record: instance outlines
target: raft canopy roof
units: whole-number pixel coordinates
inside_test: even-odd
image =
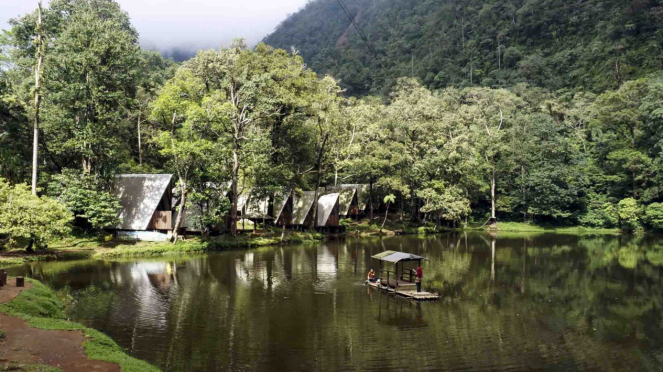
[[[388,250],[372,256],[372,258],[392,263],[397,263],[403,261],[419,261],[426,260],[426,258],[416,255],[404,252],[400,252]]]

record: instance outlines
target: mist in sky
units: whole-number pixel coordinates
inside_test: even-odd
[[[217,48],[223,45],[227,45],[235,38],[243,36],[251,47],[260,41],[291,13],[295,12],[306,4],[307,0],[118,0],[123,10],[128,13],[134,26],[140,34],[140,43],[144,49],[157,50],[178,60],[177,53],[188,55],[199,49]],[[8,29],[8,18],[14,18],[33,11],[37,6],[37,0],[0,0],[0,29]],[[44,0],[45,7],[48,0]]]

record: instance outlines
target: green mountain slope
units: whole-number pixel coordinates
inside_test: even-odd
[[[343,0],[377,52],[385,68],[369,50],[336,0],[315,0],[287,19],[263,41],[272,46],[289,49],[294,46],[317,73],[334,75],[351,94],[382,93],[398,76],[417,76],[430,88],[477,85],[494,87],[507,86],[522,82],[551,89],[574,88],[598,92],[619,86],[621,82],[648,74],[663,67],[663,6],[660,0]]]

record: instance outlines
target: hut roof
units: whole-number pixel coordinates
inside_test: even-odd
[[[288,199],[291,195],[293,191],[287,191],[285,192],[279,192],[275,193],[274,198],[274,202],[273,207],[274,205],[273,214],[274,214],[273,219],[278,220],[282,213],[287,203]]]
[[[147,229],[151,219],[161,200],[171,183],[172,178],[172,174],[129,174],[125,175],[116,175],[114,182],[113,195],[118,198],[122,207],[118,215],[121,219],[121,223],[117,227],[117,229],[142,231]]]
[[[356,191],[358,200],[358,209],[361,211],[366,210],[369,203],[370,193],[370,185],[366,184],[343,184],[338,186],[339,189],[353,189]],[[343,209],[343,207],[340,208]]]
[[[329,193],[331,194],[324,195],[320,197],[318,203],[317,222],[317,226],[325,226],[335,206],[339,199],[340,193]]]
[[[298,225],[303,225],[309,212],[312,208],[315,197],[315,191],[304,191],[297,193],[293,193],[293,224]]]
[[[340,194],[339,199],[340,209],[339,214],[342,216],[348,216],[350,208],[354,197],[357,192],[357,188],[348,188],[330,187],[326,187],[326,193],[335,192]]]
[[[416,261],[425,260],[425,258],[420,256],[404,252],[390,251],[385,251],[375,255],[372,258],[387,262],[396,263],[402,261]]]

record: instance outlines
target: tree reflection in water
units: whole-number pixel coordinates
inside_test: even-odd
[[[349,239],[316,246],[279,247],[184,258],[143,259],[120,262],[87,261],[44,263],[14,269],[11,275],[22,273],[39,279],[58,289],[67,289],[76,300],[69,310],[70,317],[105,332],[134,355],[170,371],[393,370],[447,370],[470,369],[505,370],[659,370],[663,359],[663,336],[661,268],[663,264],[663,241],[654,237],[580,236],[543,234],[512,234],[452,233],[424,238]],[[368,269],[377,267],[371,256],[387,249],[411,252],[429,258],[424,264],[424,289],[440,293],[444,299],[436,303],[413,303],[363,286]]]

